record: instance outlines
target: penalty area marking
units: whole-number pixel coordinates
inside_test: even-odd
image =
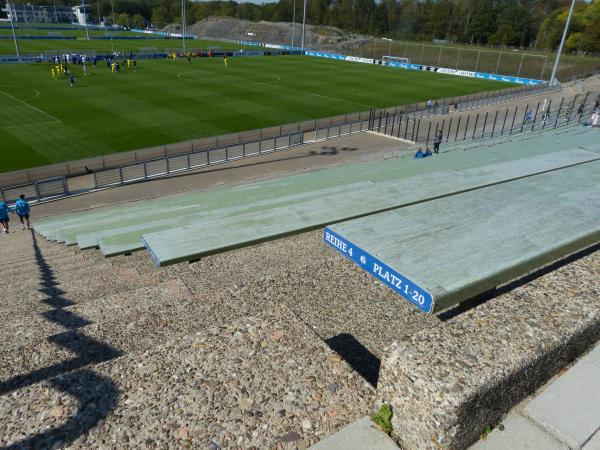
[[[0,128],[5,129],[9,129],[22,128],[40,126],[46,125],[50,125],[62,123],[61,121],[53,120],[52,121],[48,121],[38,122],[28,124],[12,125],[4,125],[0,126]]]
[[[2,84],[0,87],[9,87],[21,89],[25,89],[33,92],[32,96],[25,99],[19,99],[23,102],[27,102],[32,100],[40,96],[40,93],[38,89],[23,86],[8,84]]]
[[[273,83],[263,82],[259,82],[236,76],[230,75],[223,75],[226,77],[242,80],[254,84],[267,85],[286,90],[294,92],[299,92],[305,95],[321,97],[338,102],[348,103],[371,109],[371,106],[358,102],[338,98],[316,93],[279,85],[274,83],[282,81],[279,76],[272,74],[268,74],[269,76],[277,78],[279,80]],[[186,79],[185,74],[202,73],[213,75],[221,75],[219,73],[201,70],[196,70],[192,71],[184,71],[177,74],[177,78],[192,82],[200,82],[203,80],[198,80],[187,78]]]
[[[212,75],[222,76],[226,78],[231,78],[248,82],[255,84],[279,86],[275,84],[281,81],[281,77],[273,74],[268,74],[266,75],[275,79],[273,82],[262,82],[256,81],[242,77],[226,74],[220,74],[216,72],[212,72],[203,70],[195,70],[193,71],[187,71],[181,72],[177,74],[177,78],[182,79],[186,81],[197,82],[201,82],[205,80],[198,80],[186,77],[187,74],[194,74],[203,73],[207,74]]]
[[[0,93],[1,93],[14,100],[23,104],[37,112],[50,118],[57,123],[63,122],[61,120],[50,114],[30,104],[23,100],[21,100],[9,94],[3,90],[0,89]],[[39,92],[38,90],[38,94],[39,96]],[[37,97],[32,97],[35,98]]]

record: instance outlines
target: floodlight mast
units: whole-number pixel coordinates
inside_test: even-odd
[[[294,0],[293,3],[293,11],[292,30],[291,43],[291,47],[294,47],[294,41],[295,27],[296,9],[296,0]]]
[[[302,39],[301,46],[301,50],[304,51],[305,45],[305,30],[306,18],[306,14],[307,0],[304,0],[303,13],[302,33]]]
[[[82,0],[83,16],[84,24],[85,22],[86,38],[88,40],[90,40],[88,27],[86,10],[85,7],[85,0]]]
[[[19,62],[21,59],[16,35],[13,20],[13,12],[17,13],[13,3],[12,10],[11,9],[11,3],[7,1],[7,5],[9,10],[11,27],[16,53],[16,55]]]
[[[182,0],[182,40],[183,52],[185,56],[186,50],[186,40],[185,42],[186,36],[186,8],[185,4],[186,0]]]
[[[565,25],[562,37],[554,64],[553,69],[550,80],[550,85],[555,85],[559,81],[556,79],[556,75],[559,64],[560,59],[567,35],[568,30],[575,4],[576,0],[572,0],[571,7],[570,5],[569,13]]]

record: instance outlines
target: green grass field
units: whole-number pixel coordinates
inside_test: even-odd
[[[94,51],[98,54],[110,53],[116,50],[121,51],[138,51],[142,49],[150,48],[163,51],[173,49],[182,49],[182,42],[178,39],[159,39],[127,40],[123,39],[103,40],[87,40],[82,37],[75,40],[32,40],[20,39],[18,42],[20,51],[22,55],[27,55],[36,56],[43,52],[61,53],[67,51]],[[185,41],[188,49],[199,50],[203,50],[219,48],[229,50],[239,50],[241,46],[237,44],[217,41],[193,39]],[[0,39],[0,55],[15,55],[15,47],[12,39]]]
[[[101,63],[84,78],[80,67],[73,67],[76,78],[76,88],[70,88],[67,80],[52,80],[48,64],[23,65],[13,64],[0,65],[0,165],[2,172],[221,134],[421,101],[510,87],[502,83],[354,63],[298,56],[230,58],[227,69],[220,58],[193,60],[191,65],[185,60],[165,60],[141,61],[136,70],[113,74]]]

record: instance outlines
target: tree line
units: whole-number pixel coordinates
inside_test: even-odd
[[[452,42],[544,49],[555,49],[559,45],[571,0],[308,0],[307,11],[307,23],[315,25],[336,26],[350,33],[367,34],[383,37],[424,41],[441,40]],[[152,26],[161,27],[169,23],[181,22],[181,0],[112,0],[93,0],[89,5],[91,14],[111,18],[114,9],[116,23],[120,25],[134,27]],[[187,23],[191,24],[212,16],[226,16],[253,21],[262,20],[288,22],[292,20],[295,2],[297,21],[302,19],[303,0],[280,0],[275,3],[256,4],[220,1],[187,2]],[[579,0],[576,5],[567,43],[567,51],[600,52],[600,0],[585,1]],[[34,4],[47,4],[48,0],[30,0]]]

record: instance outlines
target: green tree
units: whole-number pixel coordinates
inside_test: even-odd
[[[151,17],[151,21],[154,26],[164,26],[170,22],[170,18],[169,13],[166,7],[162,6],[159,6],[153,9]]]
[[[131,17],[131,26],[137,28],[145,28],[145,22],[144,18],[141,14],[137,13]]]
[[[119,13],[117,17],[116,21],[118,25],[125,27],[129,27],[130,25],[130,15],[127,13]]]

